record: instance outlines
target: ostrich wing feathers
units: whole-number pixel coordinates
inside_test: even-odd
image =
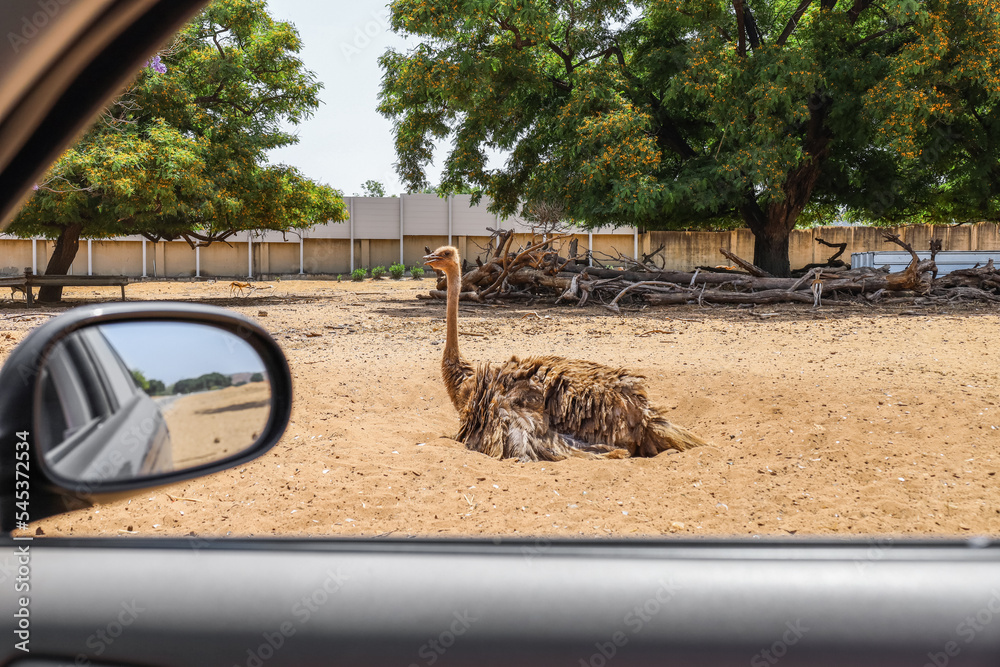
[[[649,407],[640,377],[599,364],[549,357],[521,359],[514,357],[506,363],[480,365],[462,388],[468,397],[460,412],[461,427],[458,437],[469,448],[497,458],[515,458],[521,460],[560,460],[568,457],[621,458],[638,453],[653,455],[667,448],[682,449],[702,443],[696,437],[670,424]]]

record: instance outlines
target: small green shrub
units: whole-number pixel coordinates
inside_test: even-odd
[[[422,279],[425,272],[421,266],[413,266],[410,271],[412,279]]]
[[[398,262],[392,264],[388,269],[390,277],[394,280],[398,280],[402,278],[406,271],[406,267]]]
[[[341,282],[342,280],[342,274],[337,274],[336,279],[337,282]]]
[[[351,276],[352,281],[359,282],[363,281],[366,276],[366,270],[362,268],[359,268],[352,271]]]
[[[371,275],[373,280],[378,280],[382,278],[386,274],[386,270],[384,266],[376,266],[371,271]]]

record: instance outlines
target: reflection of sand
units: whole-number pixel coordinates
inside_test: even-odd
[[[256,382],[237,387],[204,392],[178,397],[167,409],[164,414],[171,435],[175,469],[186,468],[226,458],[251,445],[262,432],[270,412],[270,388],[267,382]]]

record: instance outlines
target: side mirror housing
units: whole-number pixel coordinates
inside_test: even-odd
[[[68,311],[37,328],[14,350],[0,371],[0,529],[10,531],[31,521],[85,506],[94,500],[210,474],[252,460],[270,449],[282,436],[291,412],[291,377],[287,362],[276,342],[257,323],[225,309],[204,305],[155,302],[85,306]]]

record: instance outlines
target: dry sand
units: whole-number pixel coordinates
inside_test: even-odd
[[[521,463],[490,459],[446,438],[457,431],[457,417],[440,381],[444,305],[415,299],[432,281],[342,283],[284,280],[247,298],[230,298],[228,282],[160,282],[128,286],[129,299],[176,299],[221,304],[255,319],[271,331],[288,356],[295,382],[294,410],[285,436],[267,455],[236,469],[38,522],[30,527],[47,535],[317,535],[532,535],[559,536],[862,534],[1000,535],[1000,429],[997,389],[1000,348],[996,343],[1000,309],[970,306],[924,311],[829,305],[817,311],[801,305],[748,309],[682,307],[613,314],[599,307],[462,306],[462,352],[470,360],[500,360],[511,354],[562,354],[625,367],[647,376],[649,395],[677,422],[713,442],[713,446],[647,459]],[[63,307],[30,311],[6,301],[0,309],[0,359],[44,316],[11,317],[22,313],[62,311]],[[66,289],[69,304],[114,299],[116,289]]]
[[[191,468],[235,455],[257,439],[266,426],[270,412],[270,388],[266,382],[255,382],[236,387],[229,387],[180,397],[174,400],[164,414],[171,437],[172,451],[175,469]]]

